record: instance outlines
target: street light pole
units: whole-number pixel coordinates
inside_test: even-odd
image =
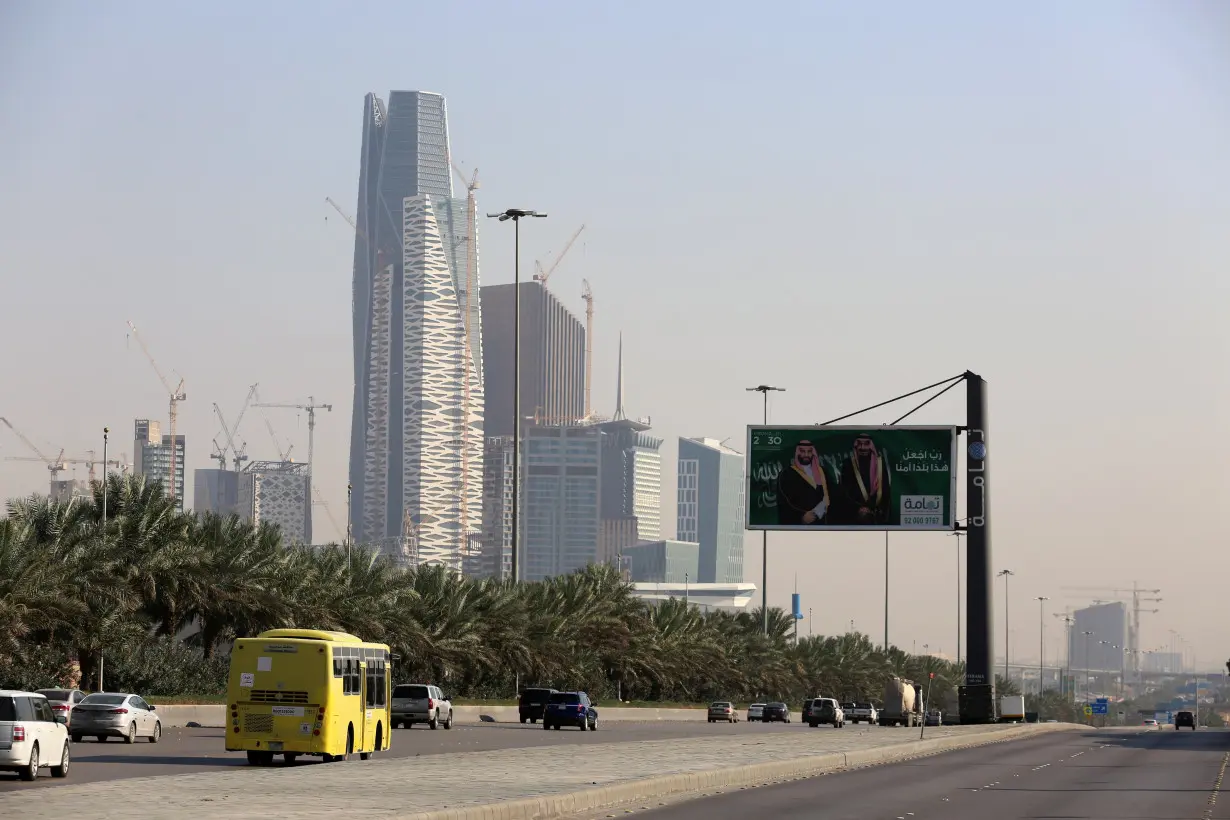
[[[104,441],[103,452],[102,518],[101,529],[101,541],[105,549],[106,543],[108,516],[107,512],[108,470],[108,455],[109,427],[104,427],[103,434]],[[104,692],[104,670],[105,658],[100,649],[98,659],[97,683],[99,692]],[[175,444],[174,439],[171,443],[173,451]],[[170,480],[173,482],[173,475]]]
[[[520,301],[519,256],[519,223],[521,218],[546,218],[547,214],[525,209],[509,209],[503,212],[487,214],[488,218],[495,218],[502,222],[510,220],[514,221],[514,329],[513,352],[513,390],[514,394],[513,411],[513,497],[511,517],[511,574],[514,585],[519,579],[519,528],[520,484],[519,459],[521,417],[520,392]]]
[[[348,571],[351,566],[351,551],[352,529],[352,483],[347,483],[347,525],[345,542]]]
[[[1005,584],[1005,669],[1004,680],[1006,684],[1009,679],[1009,609],[1008,578],[1015,574],[1012,570],[1004,569],[997,574],[1004,578]]]
[[[965,534],[957,530],[951,534],[957,539],[956,562],[956,576],[955,580],[956,594],[956,626],[957,636],[955,661],[960,664],[961,658],[961,578],[960,573],[961,537]]]
[[[1044,690],[1043,680],[1044,664],[1044,634],[1045,630],[1044,625],[1044,602],[1050,599],[1044,596],[1037,596],[1040,606],[1040,644],[1039,667],[1039,706]]]
[[[1090,697],[1089,678],[1089,637],[1094,634],[1091,630],[1086,630],[1081,633],[1085,636],[1084,647],[1084,658],[1085,662],[1083,675],[1085,680],[1085,686],[1086,702],[1088,702]]]
[[[769,633],[769,615],[767,599],[767,530],[762,530],[762,603],[763,631],[766,637]],[[784,388],[762,384],[751,388],[746,388],[746,392],[760,392],[763,397],[763,424],[767,426],[768,422],[768,393],[773,392],[785,392]]]

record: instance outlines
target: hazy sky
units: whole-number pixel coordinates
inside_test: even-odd
[[[415,88],[447,94],[454,158],[481,173],[480,210],[527,207],[550,212],[523,232],[523,264],[556,251],[583,221],[588,229],[550,284],[580,316],[582,276],[596,292],[596,405],[611,412],[617,331],[624,331],[627,411],[651,417],[664,445],[664,518],[673,533],[676,436],[743,437],[762,409],[745,387],[765,382],[789,388],[772,403],[773,422],[817,422],[972,368],[990,381],[994,567],[1011,569],[1012,657],[1038,655],[1038,595],[1046,595],[1047,657],[1060,645],[1056,611],[1083,602],[1064,586],[1160,586],[1163,611],[1145,618],[1145,649],[1182,632],[1211,667],[1230,655],[1225,605],[1230,568],[1224,464],[1230,459],[1227,304],[1230,300],[1230,6],[1220,2],[948,3],[586,3],[68,2],[8,0],[0,11],[0,411],[48,450],[99,447],[104,424],[130,458],[133,417],[165,418],[167,397],[124,325],[131,318],[164,368],[187,379],[180,428],[189,438],[189,469],[209,467],[215,400],[232,419],[254,381],[266,401],[332,401],[317,427],[316,481],[344,522],[351,374],[352,232],[323,199],[355,209],[363,94]],[[883,627],[882,535],[770,536],[770,603],[787,607],[795,575],[818,634],[854,625],[879,637]],[[891,640],[952,653],[955,643],[954,538],[905,533],[893,537]],[[486,224],[480,238],[483,283],[511,281],[511,228]],[[45,491],[46,469],[35,463],[0,461],[0,496]],[[962,423],[963,405],[957,390],[913,419],[920,423]],[[258,411],[249,412],[242,434],[253,457],[276,457]],[[306,419],[274,409],[268,417],[305,458]],[[747,579],[760,581],[760,535],[748,535]],[[28,454],[8,430],[0,430],[0,457]],[[997,652],[1002,652],[1003,585],[996,585]],[[338,537],[317,506],[317,540]]]

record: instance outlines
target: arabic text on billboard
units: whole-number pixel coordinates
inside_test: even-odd
[[[749,426],[747,529],[780,530],[940,530],[953,528],[955,512],[956,460],[956,429],[951,427],[855,427],[849,426],[793,427]]]

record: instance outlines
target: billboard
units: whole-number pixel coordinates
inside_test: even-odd
[[[752,426],[748,428],[747,462],[748,480],[746,528],[750,530],[799,531],[830,530],[953,530],[956,510],[957,432],[955,427],[913,426]]]

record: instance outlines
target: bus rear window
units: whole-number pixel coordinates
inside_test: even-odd
[[[429,695],[427,687],[422,685],[399,685],[394,688],[392,697],[402,699],[427,699]]]

